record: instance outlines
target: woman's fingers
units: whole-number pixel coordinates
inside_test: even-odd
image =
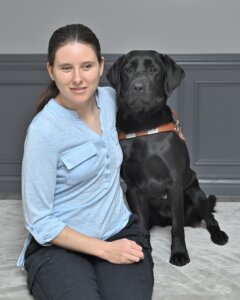
[[[131,241],[132,253],[132,255],[141,258],[139,259],[144,259],[144,256],[142,247],[135,242],[133,241]]]
[[[109,243],[110,248],[107,248],[111,251],[107,251],[107,255],[106,259],[111,262],[113,263],[122,264],[126,264],[139,262],[140,260],[144,259],[144,256],[142,247],[135,242],[136,241],[129,240],[125,238],[125,239],[116,240]]]

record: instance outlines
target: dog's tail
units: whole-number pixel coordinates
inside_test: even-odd
[[[217,199],[215,195],[209,195],[208,198],[209,203],[211,212],[215,212],[215,208],[214,210],[217,200]]]

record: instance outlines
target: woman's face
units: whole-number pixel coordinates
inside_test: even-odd
[[[94,95],[99,83],[100,77],[103,73],[104,61],[99,63],[95,52],[91,46],[87,44],[76,42],[72,42],[60,47],[57,51],[55,55],[54,65],[52,66],[48,65],[48,71],[52,80],[54,80],[59,90],[59,93],[56,98],[59,104],[67,108],[75,110],[80,109],[92,101],[96,101]]]

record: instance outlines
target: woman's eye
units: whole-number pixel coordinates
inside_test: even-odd
[[[85,64],[87,65],[83,65],[83,70],[87,70],[91,69],[92,65],[93,64]]]
[[[62,66],[61,69],[65,71],[67,71],[71,70],[71,67],[67,65],[66,66]]]

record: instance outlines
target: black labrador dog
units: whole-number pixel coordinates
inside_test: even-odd
[[[227,234],[221,230],[213,214],[216,201],[216,197],[212,195],[207,197],[200,187],[195,173],[190,167],[189,154],[184,140],[176,125],[175,119],[171,110],[166,104],[168,97],[181,82],[184,77],[184,70],[168,56],[151,50],[149,51],[132,51],[125,55],[120,56],[107,72],[107,78],[111,85],[116,90],[118,103],[117,126],[122,141],[120,141],[124,156],[121,174],[127,185],[126,197],[130,208],[134,213],[138,214],[147,235],[151,226],[158,225],[163,226],[172,225],[172,237],[170,263],[181,267],[190,261],[185,242],[184,226],[194,226],[204,220],[213,242],[220,245],[225,244],[228,240]]]

